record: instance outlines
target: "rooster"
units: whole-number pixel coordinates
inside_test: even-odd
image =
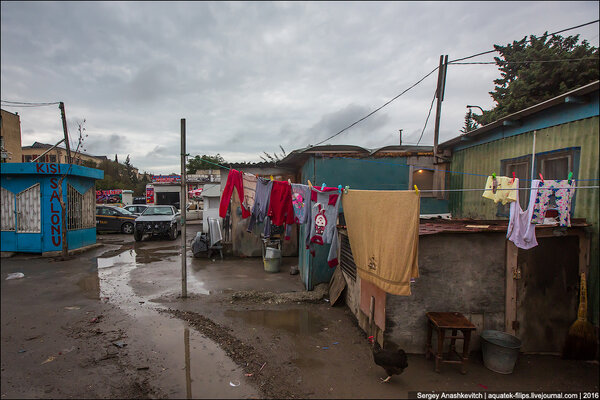
[[[387,349],[382,349],[376,341],[374,341],[374,336],[369,336],[368,339],[372,347],[374,362],[385,370],[388,376],[385,379],[381,378],[382,383],[387,382],[391,379],[392,375],[401,374],[408,365],[405,351],[401,349],[394,351]]]

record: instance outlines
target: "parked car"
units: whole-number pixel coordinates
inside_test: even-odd
[[[145,209],[149,207],[146,205],[135,204],[133,205],[127,205],[122,208],[132,213],[133,214],[138,216],[142,214]]]
[[[156,205],[152,206],[148,206],[144,212],[135,220],[134,239],[140,242],[145,234],[156,235],[167,235],[171,240],[175,240],[181,230],[181,216],[178,210],[174,207],[170,205]]]
[[[96,206],[96,227],[97,231],[118,231],[123,233],[130,234],[134,232],[134,226],[137,216],[126,210],[115,206],[104,205],[100,206]]]

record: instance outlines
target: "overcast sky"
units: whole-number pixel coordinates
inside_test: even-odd
[[[32,102],[64,101],[71,135],[75,137],[77,122],[86,119],[86,153],[119,158],[122,162],[129,153],[133,164],[142,171],[165,174],[180,171],[180,118],[187,119],[187,151],[193,155],[220,153],[228,162],[259,161],[263,151],[280,153],[279,144],[288,152],[323,140],[371,112],[418,81],[438,65],[440,54],[448,54],[450,60],[493,49],[493,44],[504,45],[527,35],[556,31],[599,19],[599,2],[294,2],[290,3],[274,2],[168,2],[1,2],[1,100]],[[398,130],[403,128],[403,143],[416,144],[423,128],[435,90],[437,72],[385,108],[328,142],[375,148],[398,143]],[[499,73],[495,65],[449,65],[441,117],[440,142],[460,135],[467,103],[489,109],[494,105],[489,94]],[[23,146],[37,141],[53,144],[62,138],[62,127],[57,106],[37,108],[3,108],[20,114]],[[576,34],[598,47],[598,23],[562,34]],[[434,108],[420,144],[433,144]],[[493,61],[492,54],[469,61]]]

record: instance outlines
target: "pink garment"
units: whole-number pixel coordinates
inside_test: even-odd
[[[539,180],[533,180],[531,190],[528,210],[523,211],[519,203],[519,197],[517,196],[515,201],[510,204],[510,212],[509,225],[507,231],[507,238],[515,244],[519,248],[527,250],[538,245],[535,233],[535,225],[532,221],[532,217],[535,206],[535,200],[538,194]]]
[[[221,196],[219,211],[219,216],[223,218],[226,216],[227,211],[233,192],[234,187],[237,191],[241,206],[242,214],[242,218],[246,218],[251,215],[250,211],[244,206],[244,194],[242,173],[232,168],[229,172],[224,190]]]

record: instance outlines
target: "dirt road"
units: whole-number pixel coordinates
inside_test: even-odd
[[[2,317],[1,376],[2,398],[318,398],[405,398],[410,391],[448,390],[501,391],[506,390],[535,391],[598,391],[598,364],[565,360],[550,356],[521,356],[513,375],[499,375],[482,367],[480,355],[474,353],[466,376],[453,366],[444,366],[440,374],[433,372],[433,362],[420,355],[409,355],[409,368],[386,385],[378,382],[385,372],[375,365],[366,338],[345,306],[329,307],[324,286],[312,292],[305,292],[298,276],[287,273],[296,258],[285,258],[281,273],[267,274],[260,259],[195,259],[188,253],[188,299],[181,299],[180,241],[152,240],[136,243],[130,235],[106,234],[98,237],[104,246],[67,261],[58,261],[22,255],[2,259],[1,305]],[[6,276],[13,272],[24,272],[25,278],[6,281]],[[192,224],[188,239],[196,233]]]

